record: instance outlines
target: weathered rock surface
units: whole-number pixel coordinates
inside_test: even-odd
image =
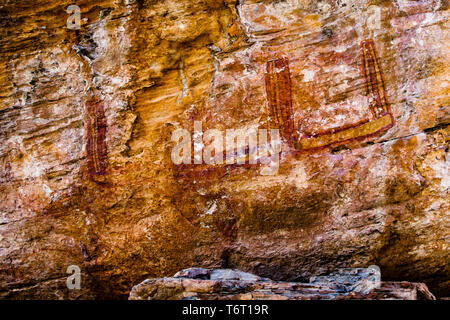
[[[398,282],[377,282],[369,276],[367,269],[343,269],[334,274],[316,279],[310,283],[282,282],[276,282],[269,279],[262,279],[256,276],[236,270],[226,269],[213,270],[194,268],[178,272],[174,277],[149,279],[133,287],[130,294],[129,300],[267,300],[332,300],[355,299],[380,300],[435,300],[434,295],[430,293],[426,285],[422,283]],[[365,287],[370,290],[365,291],[359,286],[366,281]],[[214,277],[213,274],[221,274],[221,277]]]
[[[307,282],[311,276],[327,274],[337,269],[379,265],[384,281],[424,282],[436,296],[450,296],[449,100],[450,34],[448,30],[449,5],[447,0],[288,0],[282,1],[260,0],[120,0],[76,1],[81,10],[81,29],[68,30],[66,8],[74,3],[65,0],[5,1],[0,1],[0,297],[9,299],[32,298],[127,298],[133,285],[147,279],[167,276],[188,267],[235,268],[275,280]],[[202,121],[203,129],[234,130],[280,127],[284,140],[278,175],[260,176],[259,166],[173,165],[171,135],[178,127],[193,130],[194,121]],[[67,266],[78,265],[83,273],[81,290],[66,289]]]

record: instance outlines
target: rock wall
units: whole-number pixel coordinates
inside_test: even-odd
[[[236,268],[275,280],[300,281],[344,267],[380,266],[384,281],[403,280],[426,283],[436,296],[450,296],[449,133],[449,5],[447,0],[362,0],[287,0],[283,1],[233,0],[135,0],[76,1],[81,11],[80,29],[67,28],[69,1],[0,1],[0,296],[7,299],[28,298],[127,298],[133,285],[147,278],[167,276],[187,267],[215,267]],[[278,171],[272,175],[261,175],[261,164],[176,165],[172,160],[173,133],[183,128],[193,132],[198,122],[206,129],[246,131],[279,128],[283,142]],[[82,273],[81,290],[67,290],[67,266],[78,265]]]

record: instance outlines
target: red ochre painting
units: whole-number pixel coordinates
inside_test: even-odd
[[[284,58],[267,62],[265,78],[267,95],[269,108],[269,121],[272,127],[280,129],[286,142],[294,141],[295,150],[303,151],[320,149],[340,144],[354,140],[358,140],[370,137],[375,136],[391,128],[394,124],[394,120],[387,101],[385,87],[380,64],[376,52],[375,45],[373,40],[366,40],[361,42],[361,49],[362,71],[366,80],[366,88],[369,99],[369,107],[373,116],[373,119],[365,119],[350,126],[333,128],[313,135],[303,132],[300,139],[296,135],[293,116],[291,85],[288,59]]]
[[[86,146],[88,157],[88,162],[89,172],[91,176],[104,175],[105,176],[108,162],[106,139],[107,124],[104,112],[104,106],[102,101],[96,100],[91,100],[86,103],[87,115],[87,122],[86,126],[87,132],[87,146]]]
[[[356,140],[360,140],[376,136],[394,126],[394,120],[387,101],[385,88],[381,69],[373,40],[366,40],[361,42],[361,54],[362,66],[361,71],[365,78],[366,87],[370,110],[372,115],[371,119],[364,119],[357,123],[347,126],[343,126],[327,130],[313,135],[305,132],[299,133],[295,126],[292,95],[291,78],[288,58],[283,58],[269,61],[266,65],[265,76],[266,91],[268,102],[269,125],[271,129],[279,129],[283,141],[292,147],[295,152],[318,150]],[[226,174],[226,169],[238,166],[259,167],[249,164],[249,150],[247,146],[240,158],[242,164],[228,165],[224,163],[209,165],[204,164],[192,166],[188,165],[177,165],[175,172],[178,177],[189,177],[199,179],[212,175]],[[100,163],[99,167],[97,172],[104,172],[106,156],[106,145],[99,145],[103,140],[97,140],[97,149],[92,153],[93,163]],[[98,103],[97,118],[102,114],[103,108]],[[98,125],[96,133],[104,130],[105,126]],[[232,154],[237,150],[225,150],[226,155]]]
[[[269,111],[271,128],[281,129],[281,134],[285,140],[291,141],[293,139],[294,131],[294,122],[291,87],[291,82],[289,66],[289,62],[287,58],[283,58],[267,62],[266,68],[265,79],[266,87],[266,91],[269,104]]]

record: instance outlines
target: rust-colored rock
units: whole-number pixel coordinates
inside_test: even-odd
[[[448,30],[449,4],[448,0],[318,0],[223,0],[192,1],[188,0],[126,0],[76,1],[81,11],[80,29],[67,28],[69,1],[4,1],[0,3],[0,297],[8,299],[33,298],[49,299],[62,298],[128,298],[131,288],[145,279],[165,277],[190,267],[238,269],[278,281],[307,282],[311,276],[327,274],[341,268],[355,268],[379,265],[386,283],[393,281],[424,282],[437,297],[450,296],[449,105],[450,34]],[[261,175],[262,164],[174,164],[171,158],[173,133],[180,128],[193,133],[197,121],[206,129],[242,132],[279,128],[282,140],[279,167],[274,175]],[[81,290],[66,288],[67,268],[73,264],[81,268]]]

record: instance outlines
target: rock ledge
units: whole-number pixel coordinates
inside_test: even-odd
[[[348,299],[393,300],[436,300],[434,296],[423,283],[400,282],[389,282],[379,281],[375,270],[362,268],[340,269],[328,275],[311,278],[310,283],[288,282],[278,282],[234,269],[216,269],[190,268],[181,271],[171,277],[148,279],[133,287],[129,297],[130,300],[337,300]]]

